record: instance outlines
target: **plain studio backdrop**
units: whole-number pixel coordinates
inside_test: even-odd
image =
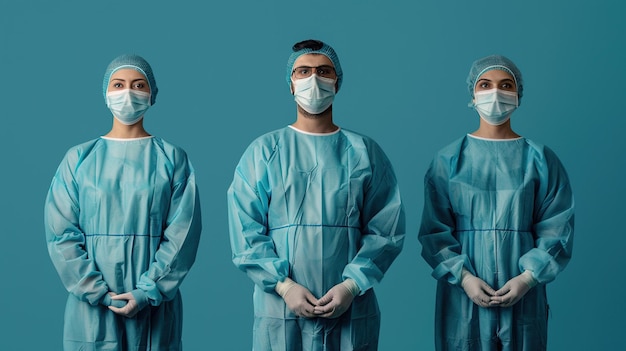
[[[356,1],[136,1],[3,1],[0,5],[0,98],[2,170],[0,268],[2,283],[0,290],[0,350],[61,350],[64,303],[67,295],[49,258],[44,237],[43,204],[51,180],[64,153],[69,147],[105,134],[113,123],[101,92],[104,69],[113,58],[124,53],[139,53],[152,64],[160,91],[155,105],[145,115],[146,130],[184,148],[192,159],[200,189],[204,228],[197,260],[181,289],[184,303],[184,350],[250,350],[252,346],[252,282],[232,264],[228,235],[226,193],[236,164],[247,145],[256,137],[294,122],[296,109],[285,80],[285,65],[293,43],[313,37],[327,42],[337,50],[344,70],[344,83],[334,102],[336,124],[371,136],[383,147],[396,169],[407,213],[407,231],[404,249],[376,290],[382,313],[380,350],[432,350],[436,282],[423,258],[417,236],[423,203],[423,176],[435,151],[478,127],[478,115],[466,105],[470,99],[464,82],[473,59],[496,53],[510,57],[522,71],[526,87],[521,106],[512,116],[512,126],[518,133],[554,149],[569,172],[576,199],[576,229],[573,258],[566,270],[549,285],[549,350],[609,350],[626,343],[624,268],[626,264],[626,236],[621,224],[626,196],[623,173],[626,169],[625,115],[626,7],[622,1]]]

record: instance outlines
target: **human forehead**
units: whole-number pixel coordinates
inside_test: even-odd
[[[488,80],[494,82],[498,82],[506,80],[511,80],[514,84],[515,82],[515,78],[508,72],[504,70],[500,69],[492,69],[487,71],[477,78],[476,83],[477,84],[482,80]]]
[[[316,67],[326,65],[334,67],[332,61],[326,56],[322,54],[305,54],[298,57],[294,63],[293,68],[303,66]]]
[[[133,81],[140,80],[147,80],[145,76],[142,73],[135,69],[131,68],[121,68],[113,73],[110,78],[110,81],[117,80]]]

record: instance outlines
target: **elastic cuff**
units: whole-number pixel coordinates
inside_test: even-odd
[[[531,271],[527,270],[520,274],[520,276],[527,285],[531,288],[532,288],[537,285],[538,281],[533,278]]]
[[[288,276],[284,281],[280,282],[281,281],[277,282],[275,289],[279,296],[284,297],[287,293],[289,289],[290,289],[297,284],[292,280]]]
[[[147,295],[143,290],[139,289],[137,289],[130,291],[133,296],[138,305],[139,310],[141,310],[146,307],[149,303],[149,301]]]
[[[109,306],[112,304],[112,300],[110,295],[107,293],[105,293],[99,303],[104,306]]]

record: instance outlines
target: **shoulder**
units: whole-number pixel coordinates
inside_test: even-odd
[[[157,148],[161,150],[165,153],[169,155],[175,155],[181,157],[186,157],[187,155],[186,151],[181,147],[165,140],[159,137],[153,136],[151,139],[151,141]]]
[[[70,163],[77,163],[99,148],[101,144],[101,138],[96,138],[71,147],[65,152],[64,161]]]
[[[291,131],[287,126],[264,134],[258,137],[251,142],[246,149],[241,159],[258,158],[269,160],[275,152],[278,146],[284,138],[286,134]]]
[[[384,152],[381,146],[372,138],[366,135],[347,129],[342,128],[340,131],[353,148],[358,148],[360,147],[364,149],[369,153],[380,154],[384,155]]]
[[[566,172],[561,161],[555,152],[549,147],[543,144],[534,141],[529,139],[525,139],[529,149],[529,155],[539,165],[551,170],[557,169],[561,171]]]
[[[435,154],[433,158],[433,162],[451,162],[454,160],[458,159],[463,150],[467,147],[468,140],[468,136],[464,136],[457,139],[438,150]]]
[[[439,178],[440,177],[445,178],[449,177],[456,164],[458,164],[459,160],[462,156],[463,151],[467,146],[468,138],[466,135],[453,141],[437,151],[433,157],[425,176],[425,179]]]
[[[181,147],[175,144],[171,143],[167,141],[162,138],[156,136],[151,138],[150,142],[154,145],[155,149],[176,169],[184,168],[188,167],[191,168],[190,161],[188,157],[187,152]]]

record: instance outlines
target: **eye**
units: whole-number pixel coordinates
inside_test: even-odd
[[[490,88],[490,83],[486,81],[481,81],[480,83],[479,81],[478,88],[482,89],[486,89]]]
[[[145,86],[145,84],[141,83],[135,83],[134,86],[134,88],[139,89],[143,89]]]
[[[112,87],[116,88],[120,89],[118,88],[123,88],[123,84],[118,82],[117,82],[113,84]]]
[[[316,74],[323,77],[332,77],[335,73],[333,68],[329,66],[321,66],[316,69]]]

